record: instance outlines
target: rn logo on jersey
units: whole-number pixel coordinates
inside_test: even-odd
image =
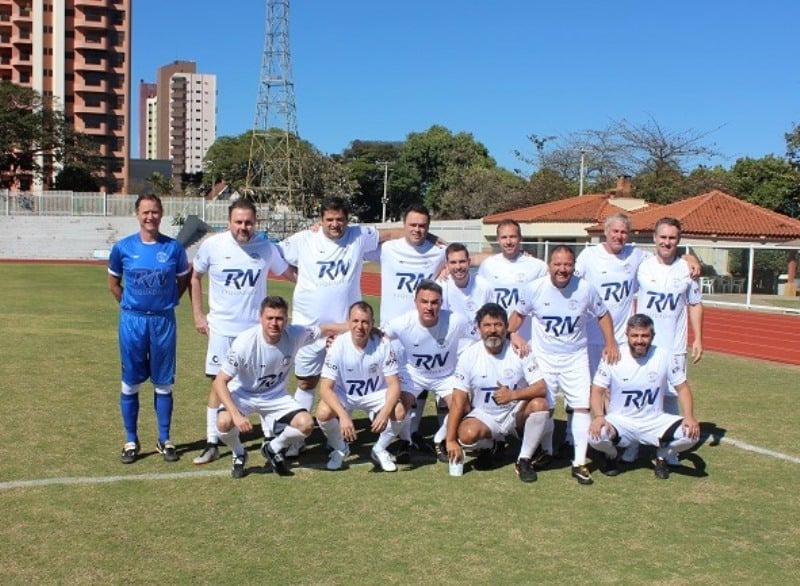
[[[495,288],[496,303],[505,309],[516,306],[519,300],[519,294],[517,288]]]
[[[621,283],[615,282],[602,283],[601,286],[604,292],[603,298],[605,302],[612,300],[618,303],[630,297],[631,293],[631,286],[629,281],[625,281]]]
[[[573,334],[580,320],[580,316],[574,318],[574,322],[572,316],[561,317],[559,316],[542,316],[542,319],[545,323],[545,332],[557,337]]]
[[[377,390],[378,381],[378,377],[374,377],[364,380],[352,379],[344,381],[348,386],[347,394],[350,395],[364,396]]]
[[[625,398],[624,407],[629,407],[632,405],[637,409],[641,409],[648,405],[653,405],[658,397],[660,391],[658,387],[657,389],[633,390],[621,391]]]
[[[496,405],[498,405],[492,394],[499,389],[495,386],[493,387],[481,387],[480,390],[484,394],[484,398],[483,403],[486,404],[490,403],[490,401]]]
[[[435,368],[440,368],[445,365],[449,355],[447,351],[444,355],[438,354],[429,355],[425,354],[412,354],[413,362],[414,366],[418,368],[422,368],[426,370],[431,370]]]
[[[159,270],[154,271],[146,270],[137,270],[133,272],[132,279],[132,283],[137,289],[142,288],[147,289],[160,288],[165,286],[167,282],[167,272]]]
[[[281,382],[285,377],[286,372],[281,372],[277,374],[271,374],[261,377],[259,377],[257,387],[259,390],[262,389],[267,390],[275,386]]]
[[[225,274],[225,278],[224,287],[233,287],[238,290],[240,290],[245,287],[255,287],[261,272],[260,269],[254,272],[252,269],[243,270],[239,269],[223,269],[223,274]]]
[[[668,309],[671,311],[675,311],[678,306],[680,299],[680,295],[674,295],[671,293],[662,293],[651,291],[647,291],[648,298],[647,309],[651,309],[655,308],[657,312],[661,313]]]
[[[335,261],[316,261],[320,268],[318,276],[318,279],[323,279],[326,275],[331,281],[335,280],[340,276],[347,276],[350,266],[350,262],[345,262],[341,260]]]
[[[397,290],[412,293],[414,292],[421,281],[431,277],[430,276],[426,277],[424,273],[400,272],[396,273],[397,281]]]

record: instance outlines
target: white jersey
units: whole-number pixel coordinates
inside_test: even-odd
[[[417,286],[421,281],[435,279],[444,264],[445,252],[443,248],[426,241],[421,246],[411,246],[404,237],[382,243],[380,249],[381,279],[381,296],[380,315],[381,323],[384,324],[393,319],[414,308],[414,297]]]
[[[443,290],[442,309],[446,309],[465,317],[470,327],[468,335],[460,341],[459,353],[481,338],[476,321],[476,312],[485,304],[493,301],[494,291],[487,281],[477,275],[470,274],[466,286],[462,288],[457,286],[452,277],[439,282]]]
[[[360,284],[364,254],[378,247],[378,231],[370,227],[348,226],[342,237],[335,241],[326,237],[321,230],[316,232],[305,230],[293,235],[281,242],[280,246],[285,259],[298,269],[297,283],[294,289],[292,323],[306,325],[346,321],[348,309],[352,303],[361,300]]]
[[[434,327],[427,328],[420,323],[417,311],[412,310],[388,322],[384,327],[384,333],[390,339],[398,341],[404,349],[405,369],[415,387],[421,390],[434,388],[444,379],[452,375],[456,365],[459,341],[469,333],[469,326],[465,318],[446,310],[440,310],[438,323]]]
[[[470,394],[473,408],[489,412],[495,415],[512,411],[516,408],[517,400],[504,405],[497,405],[492,396],[501,384],[513,391],[533,384],[543,378],[532,355],[528,354],[525,358],[520,358],[509,343],[505,343],[503,350],[498,354],[492,354],[484,347],[483,342],[476,342],[466,349],[458,360],[454,376],[454,388]]]
[[[632,315],[633,303],[637,290],[636,272],[643,259],[650,257],[651,253],[640,248],[625,244],[618,255],[608,252],[604,245],[587,247],[578,255],[575,265],[575,273],[596,288],[608,309],[614,325],[615,338],[620,345],[626,343],[626,328],[628,318]],[[587,325],[589,344],[604,345],[604,340],[596,320],[592,318]]]
[[[263,399],[271,400],[282,397],[286,392],[295,354],[301,346],[311,343],[320,338],[321,334],[318,327],[293,325],[287,326],[277,344],[270,344],[264,338],[261,323],[244,331],[234,340],[227,357],[220,369],[233,378],[228,384],[229,390],[259,395]]]
[[[260,303],[267,294],[267,273],[282,274],[289,268],[275,245],[262,235],[257,235],[245,244],[237,243],[230,230],[210,236],[201,243],[193,261],[194,272],[209,275],[208,299],[209,311],[207,318],[211,331],[215,334],[230,337],[236,336],[245,329],[259,323],[259,313]]]
[[[522,289],[516,311],[524,316],[529,315],[533,318],[533,333],[532,340],[535,356],[547,357],[549,362],[552,355],[571,355],[584,350],[588,343],[586,330],[589,317],[600,318],[608,311],[597,290],[579,277],[573,276],[564,289],[554,286],[549,275],[527,285]]]
[[[495,296],[494,301],[506,310],[509,317],[519,300],[520,292],[524,285],[548,274],[547,263],[537,258],[520,253],[515,259],[509,260],[499,253],[485,259],[481,264],[479,270],[479,275],[488,281],[494,291]],[[524,339],[529,339],[531,335],[531,320],[526,320],[518,331]]]
[[[600,364],[593,380],[593,384],[608,390],[610,395],[609,414],[616,414],[645,419],[662,414],[664,397],[669,385],[680,385],[687,380],[681,369],[673,366],[671,349],[665,349],[652,345],[645,357],[636,360],[631,354],[629,344],[620,347],[620,359],[616,364],[610,365],[603,360]]]
[[[660,263],[658,257],[654,256],[641,263],[637,275],[638,286],[637,311],[653,318],[655,335],[654,343],[677,354],[687,353],[688,336],[687,306],[702,303],[702,295],[698,283],[691,278],[688,265],[683,259],[678,258],[669,265]]]
[[[398,362],[387,339],[372,335],[363,350],[354,345],[350,332],[338,336],[328,350],[322,371],[321,376],[334,381],[334,390],[339,394],[356,398],[387,388],[385,376],[398,375]]]

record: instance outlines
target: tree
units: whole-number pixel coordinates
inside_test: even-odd
[[[56,190],[84,192],[96,192],[100,190],[100,182],[85,168],[76,166],[72,164],[64,166],[56,176],[54,186]]]
[[[800,125],[795,125],[791,132],[785,134],[784,136],[787,148],[786,155],[790,163],[796,168],[800,168]]]
[[[768,209],[794,217],[800,217],[800,171],[789,162],[779,157],[769,155],[760,159],[744,158],[738,159],[731,169],[731,183],[734,192],[747,201]]]
[[[445,219],[479,218],[490,214],[502,212],[529,205],[530,194],[524,179],[504,169],[473,166],[459,170],[448,188],[442,193],[439,204],[439,216]]]
[[[400,156],[402,143],[396,142],[354,140],[341,154],[341,160],[348,170],[348,177],[357,184],[351,203],[354,213],[363,221],[378,221],[382,219],[382,202],[384,190],[384,166],[380,163],[388,163],[390,177],[395,175],[394,164]],[[390,200],[394,192],[387,188],[387,194]]]
[[[246,180],[248,163],[250,153],[251,133],[246,132],[236,136],[226,136],[218,137],[208,150],[204,158],[204,172],[203,183],[213,185],[222,180],[226,181],[235,189],[243,186]]]
[[[0,85],[0,186],[5,188],[16,187],[28,190],[34,180],[39,180],[48,185],[52,183],[54,173],[59,164],[70,164],[91,173],[101,167],[97,146],[86,137],[77,134],[67,121],[64,113],[51,102],[45,102],[40,94],[34,90],[3,81]]]
[[[171,179],[158,172],[153,172],[146,180],[151,186],[153,193],[161,197],[172,195],[173,189],[173,184]]]

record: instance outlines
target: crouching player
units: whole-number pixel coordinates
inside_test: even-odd
[[[366,411],[371,421],[371,431],[380,434],[371,452],[371,459],[378,468],[387,472],[395,472],[397,468],[386,448],[398,435],[405,413],[400,397],[400,386],[397,360],[391,348],[391,344],[374,329],[373,309],[368,303],[361,301],[352,304],[348,313],[350,333],[338,336],[328,350],[321,374],[320,399],[316,414],[317,420],[332,450],[327,466],[328,470],[339,470],[349,453],[348,442],[356,440],[356,433],[351,414],[355,408]]]
[[[517,472],[522,482],[534,482],[537,478],[531,459],[542,437],[549,415],[546,385],[532,355],[521,358],[513,349],[507,338],[508,322],[506,311],[497,303],[487,303],[478,310],[476,317],[481,339],[463,352],[459,357],[454,377],[455,383],[448,421],[446,447],[449,460],[462,460],[463,448],[491,447],[495,441],[504,441],[508,435],[521,435],[522,443],[516,465]]]
[[[261,303],[259,314],[260,324],[244,331],[233,341],[227,357],[214,380],[212,388],[221,402],[217,418],[217,427],[223,442],[231,448],[233,455],[232,478],[244,477],[247,454],[239,438],[239,433],[253,430],[248,415],[257,412],[261,417],[265,435],[270,431],[276,436],[272,439],[264,441],[261,450],[277,474],[292,475],[285,458],[286,447],[303,440],[313,431],[313,418],[286,392],[294,358],[299,348],[324,336],[334,335],[344,330],[344,324],[324,324],[317,326],[287,325],[288,304],[282,297],[268,296]]]
[[[653,345],[654,333],[653,319],[643,314],[635,314],[628,320],[626,329],[627,347],[621,347],[621,360],[612,366],[601,360],[591,388],[591,409],[593,418],[589,430],[589,443],[605,455],[605,463],[601,471],[610,477],[619,474],[619,449],[640,443],[657,447],[657,458],[653,461],[655,477],[662,479],[669,478],[668,458],[692,447],[699,439],[699,424],[693,413],[693,398],[683,370],[672,366],[670,345],[666,349]],[[683,416],[664,413],[664,396],[669,384],[675,386]],[[610,395],[609,411],[604,415],[604,396],[607,391]]]

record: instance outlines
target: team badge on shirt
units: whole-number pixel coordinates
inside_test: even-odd
[[[169,256],[166,252],[160,251],[156,254],[156,258],[158,262],[162,263],[166,263],[169,258]]]

